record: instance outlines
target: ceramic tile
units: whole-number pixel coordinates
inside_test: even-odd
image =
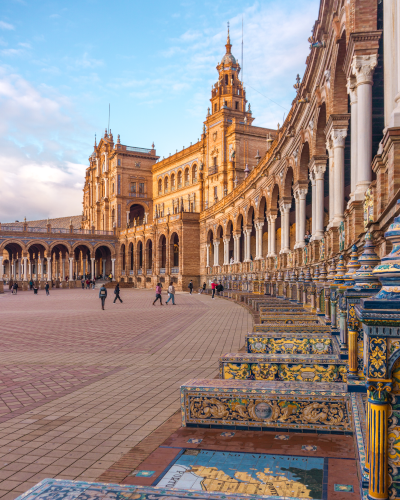
[[[317,446],[311,445],[302,445],[302,448],[301,449],[305,451],[315,451],[317,450]]]
[[[275,438],[273,439],[278,440],[289,440],[289,435],[275,435]]]
[[[334,491],[337,492],[350,492],[350,493],[354,492],[354,489],[352,485],[347,485],[335,484],[334,487]]]
[[[233,437],[235,434],[235,432],[222,432],[220,435],[223,437]]]
[[[202,439],[191,438],[187,440],[187,443],[194,444],[200,444],[202,441]]]
[[[155,471],[143,470],[139,470],[138,471],[134,471],[130,474],[133,476],[140,477],[152,477],[155,473]]]

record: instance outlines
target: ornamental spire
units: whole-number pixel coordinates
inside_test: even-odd
[[[225,46],[226,46],[226,53],[229,54],[231,53],[231,48],[232,46],[230,40],[229,22],[229,20],[227,24],[228,29],[227,38],[227,42]]]

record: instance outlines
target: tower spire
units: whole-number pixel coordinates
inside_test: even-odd
[[[231,53],[231,48],[232,46],[230,40],[229,22],[228,20],[227,27],[227,38],[226,49],[226,53],[229,54]]]

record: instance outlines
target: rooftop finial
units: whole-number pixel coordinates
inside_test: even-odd
[[[232,46],[230,40],[229,24],[229,20],[227,24],[228,28],[227,38],[226,49],[226,53],[229,54],[231,53],[231,48]]]
[[[96,133],[95,135],[95,141],[94,146],[97,147],[97,142]]]

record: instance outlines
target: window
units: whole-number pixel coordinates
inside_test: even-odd
[[[214,112],[217,112],[217,105],[215,102],[214,108]]]
[[[218,196],[217,197],[218,193],[218,188],[216,185],[214,188],[214,199],[217,200]]]
[[[178,174],[178,187],[181,187],[182,181],[182,171],[179,171]]]
[[[121,159],[118,159],[117,163],[119,167],[120,165],[121,167]]]
[[[112,191],[113,195],[115,191],[115,185],[116,184],[112,183]]]
[[[168,188],[168,177],[165,177],[164,182],[164,191],[167,192]]]
[[[214,167],[217,167],[217,156],[215,156],[214,159]]]
[[[175,188],[175,174],[172,174],[171,177],[171,189],[174,188]]]
[[[136,182],[132,182],[130,188],[131,193],[136,193]]]
[[[225,78],[225,85],[228,85],[228,76],[226,73]]]
[[[239,108],[239,102],[235,102],[235,109],[238,110]]]
[[[162,181],[163,180],[159,179],[158,186],[159,193],[163,192],[162,191]]]
[[[194,165],[192,171],[192,182],[196,182],[197,178],[197,167],[198,166]]]
[[[189,183],[189,171],[188,167],[185,171],[185,184],[188,183]]]
[[[144,194],[144,183],[139,183],[139,194]]]

